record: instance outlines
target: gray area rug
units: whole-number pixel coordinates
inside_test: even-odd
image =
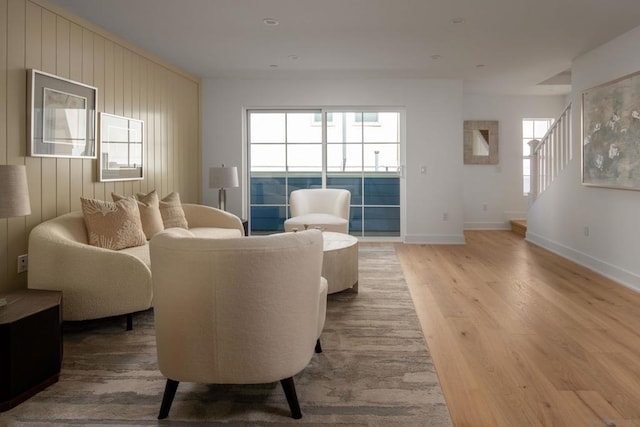
[[[280,383],[249,386],[180,384],[168,419],[161,421],[156,420],[166,379],[157,371],[152,311],[140,313],[134,317],[134,331],[124,331],[124,318],[65,324],[63,369],[58,382],[10,411],[0,414],[0,425],[17,426],[166,426],[255,426],[278,425],[421,426],[451,426],[451,421],[401,268],[392,245],[372,245],[360,244],[359,293],[343,292],[329,296],[326,324],[321,340],[324,352],[314,356],[309,366],[294,378],[303,415],[301,420],[292,420]]]

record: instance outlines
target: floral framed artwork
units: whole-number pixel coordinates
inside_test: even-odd
[[[97,88],[33,69],[28,71],[28,91],[29,155],[43,157],[96,158],[96,116]]]
[[[100,142],[99,181],[116,181],[143,180],[143,157],[144,121],[100,112]]]
[[[634,190],[640,190],[640,71],[582,92],[582,184],[589,186]]]

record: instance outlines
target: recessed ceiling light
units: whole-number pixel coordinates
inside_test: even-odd
[[[451,19],[451,23],[454,24],[464,24],[466,22],[464,18],[458,17],[456,18]]]
[[[278,68],[278,65],[276,64],[272,64],[268,66],[271,68]]]
[[[438,60],[442,59],[442,55],[436,54],[432,55],[429,57],[433,60]]]
[[[270,26],[276,26],[280,23],[275,19],[271,18],[264,18],[263,21],[264,24]]]
[[[295,54],[292,54],[287,57],[291,60],[298,60],[299,58],[299,56]]]
[[[484,68],[485,66],[485,64],[478,64],[474,67],[479,68]]]

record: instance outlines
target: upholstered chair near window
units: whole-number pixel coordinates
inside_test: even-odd
[[[260,384],[280,381],[285,392],[293,419],[302,417],[292,377],[307,367],[315,351],[320,352],[319,337],[324,325],[328,284],[321,276],[323,253],[322,233],[318,230],[230,239],[210,239],[193,236],[187,229],[171,228],[157,234],[150,242],[158,364],[167,381],[159,418],[167,417],[180,381],[214,384]]]
[[[348,190],[342,189],[301,189],[292,191],[289,198],[291,217],[285,221],[284,225],[285,231],[303,230],[307,228],[318,228],[324,231],[330,231],[348,234],[349,230],[350,200],[351,194]]]

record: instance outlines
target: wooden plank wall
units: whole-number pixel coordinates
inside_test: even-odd
[[[43,0],[0,0],[0,164],[23,164],[27,166],[32,214],[27,217],[0,219],[0,292],[26,287],[27,273],[17,274],[17,256],[27,252],[28,234],[32,228],[43,221],[80,208],[80,196],[111,200],[111,192],[127,195],[156,189],[161,197],[173,191],[178,191],[185,202],[199,202],[201,198],[200,168],[200,80],[123,41]],[[145,180],[109,183],[96,182],[97,159],[79,159],[27,157],[27,70],[32,68],[98,87],[98,111],[136,118],[145,122]]]

